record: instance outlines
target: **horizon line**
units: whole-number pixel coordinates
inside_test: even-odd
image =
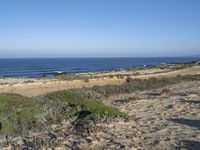
[[[119,56],[121,57],[117,56],[110,56],[106,57],[108,56],[96,57],[90,57],[92,56],[88,57],[87,56],[85,57],[76,56],[70,57],[0,57],[0,59],[68,59],[73,58],[71,59],[76,58],[84,58],[82,59],[86,58],[84,59],[91,58],[176,58],[191,57],[196,58],[200,57],[200,55],[195,55],[193,56]]]

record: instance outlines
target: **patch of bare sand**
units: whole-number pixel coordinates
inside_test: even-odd
[[[110,124],[101,125],[105,128],[101,132],[96,135],[100,139],[97,146],[102,146],[101,149],[168,149],[199,149],[200,143],[200,82],[189,82],[166,87],[169,88],[169,92],[159,95],[153,96],[148,93],[155,92],[161,93],[159,92],[163,89],[133,93],[130,95],[134,98],[131,100],[129,96],[127,100],[126,98],[129,95],[118,95],[117,99],[113,98],[110,99],[109,102],[116,107],[123,111],[128,115],[128,119]],[[119,101],[119,97],[124,97],[123,101]]]
[[[11,84],[4,85],[0,85],[0,92],[5,92],[23,94],[21,95],[32,97],[32,96],[36,96],[48,93],[49,92],[66,89],[70,89],[86,87],[91,87],[95,85],[100,85],[113,84],[119,84],[123,83],[123,81],[122,79],[120,80],[116,78],[111,78],[113,79],[90,79],[89,82],[85,82],[82,80],[65,81],[61,81],[57,80],[58,81],[52,81],[50,80],[45,82],[29,83],[21,83],[15,84],[9,85]]]

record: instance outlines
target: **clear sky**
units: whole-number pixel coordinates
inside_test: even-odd
[[[128,57],[181,56],[200,55],[200,0],[0,0],[0,57]]]

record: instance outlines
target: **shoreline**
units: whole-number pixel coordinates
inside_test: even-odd
[[[77,89],[87,87],[92,87],[98,85],[98,86],[109,85],[114,84],[119,85],[125,82],[127,78],[138,79],[160,78],[161,77],[174,77],[178,75],[189,75],[200,74],[200,61],[185,63],[184,64],[168,65],[152,67],[142,67],[138,68],[138,67],[129,68],[118,70],[99,72],[82,73],[76,74],[63,74],[52,77],[36,78],[0,78],[0,93],[16,93],[24,95],[29,97],[42,95],[50,92],[55,91],[66,89]]]
[[[104,69],[85,71],[77,71],[67,72],[63,70],[55,70],[45,74],[41,73],[42,74],[36,74],[22,75],[18,74],[20,75],[0,75],[0,79],[5,78],[25,78],[23,79],[29,78],[33,79],[48,78],[54,77],[58,75],[75,75],[84,74],[97,73],[111,72],[115,71],[128,70],[130,68],[134,69],[135,68],[145,69],[146,68],[152,68],[161,67],[163,68],[176,65],[185,64],[190,64],[195,63],[200,61],[200,57],[192,57],[190,57],[195,59],[193,60],[186,60],[182,62],[174,62],[176,61],[158,63],[153,65],[149,65],[144,63],[143,65],[137,65],[122,67],[114,67],[110,69]],[[169,57],[172,58],[191,58],[189,57]],[[167,57],[161,57],[164,58],[169,58]],[[154,57],[157,58],[161,58],[159,57]],[[102,59],[104,58],[99,58]],[[131,56],[130,58],[132,58]],[[153,56],[152,58],[154,58]],[[51,57],[50,59],[52,59]]]
[[[185,65],[200,64],[200,59],[199,57],[196,58],[199,58],[198,60],[182,62],[178,62],[162,63],[155,65],[145,65],[141,66],[141,65],[136,66],[122,67],[102,70],[92,71],[74,72],[65,72],[61,70],[62,71],[53,71],[51,74],[47,75],[43,74],[34,76],[35,75],[0,75],[0,79],[14,78],[15,79],[19,78],[22,79],[35,79],[52,78],[61,75],[73,75],[90,74],[99,74],[111,72],[124,71],[131,70],[129,69],[136,70],[144,69],[161,68],[163,69],[179,65]]]

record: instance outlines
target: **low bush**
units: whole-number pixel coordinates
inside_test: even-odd
[[[9,132],[20,133],[23,129],[23,131],[28,129],[37,128],[43,123],[42,126],[49,125],[52,123],[57,123],[64,119],[68,119],[72,117],[77,117],[78,122],[87,123],[93,121],[99,121],[103,118],[107,117],[108,118],[112,118],[121,117],[123,114],[116,108],[105,105],[102,101],[90,99],[86,99],[82,94],[74,90],[63,90],[59,91],[50,93],[45,96],[41,97],[29,98],[16,94],[12,94],[6,93],[0,94],[0,108],[1,112],[0,116],[1,118],[0,125],[0,129],[1,133],[11,133]]]
[[[0,120],[0,131],[4,132],[8,132],[17,128],[16,127],[11,121],[6,120],[2,120],[1,122]]]
[[[101,101],[97,100],[89,99],[85,99],[83,95],[80,93],[76,91],[70,90],[61,90],[63,91],[59,91],[48,94],[47,97],[51,100],[63,101],[64,102],[71,107],[64,112],[67,116],[73,116],[79,112],[85,110],[87,110],[91,112],[90,116],[87,117],[96,116],[100,116],[117,117],[122,115],[122,114],[119,110],[113,107],[107,106]]]
[[[90,81],[88,80],[90,79],[86,78],[85,77],[84,82],[88,83]]]
[[[0,93],[0,115],[7,114],[17,109],[27,107],[27,106],[31,106],[33,104],[33,100],[30,98],[22,96],[18,94],[6,93]]]
[[[127,78],[125,83],[124,83],[120,85],[111,85],[99,86],[95,86],[89,89],[100,94],[103,96],[109,96],[114,94],[125,93],[130,93],[136,91],[148,90],[165,87],[165,86],[182,82],[187,81],[193,81],[200,80],[200,75],[188,75],[182,76],[178,75],[180,76],[168,78],[164,77],[160,78],[140,79],[135,79]]]
[[[130,82],[132,80],[130,76],[127,76],[126,81],[126,82]]]
[[[11,120],[11,121],[16,123],[23,124],[29,123],[33,121],[38,113],[39,113],[39,109],[35,107],[31,106],[33,107],[27,107],[20,110],[16,112],[15,112],[9,116],[9,120]]]

